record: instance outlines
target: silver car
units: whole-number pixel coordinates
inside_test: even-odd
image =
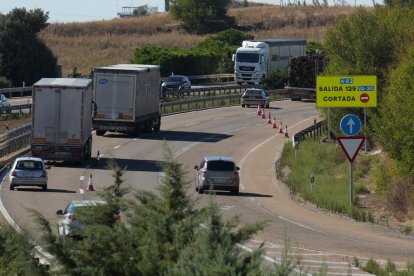
[[[270,98],[268,94],[265,90],[261,89],[253,88],[247,88],[241,97],[241,106],[243,107],[247,106],[248,107],[251,105],[269,108]]]
[[[105,204],[106,202],[102,200],[74,200],[69,202],[65,210],[61,210],[55,211],[59,218],[58,223],[58,234],[61,236],[66,236],[74,238],[79,238],[81,235],[81,231],[84,226],[79,220],[79,217],[77,217],[82,210],[88,211],[88,207],[92,207],[96,206],[100,204]]]
[[[15,187],[22,186],[38,186],[45,190],[47,189],[48,181],[48,175],[47,170],[50,167],[46,167],[42,159],[35,157],[18,157],[14,162],[11,168],[9,175],[9,186],[10,190],[14,190]]]
[[[196,189],[201,195],[206,189],[217,190],[227,190],[235,194],[239,194],[239,183],[240,185],[239,172],[240,168],[235,165],[235,161],[232,157],[224,156],[204,156],[199,166],[197,165],[193,167],[196,171]]]
[[[4,94],[0,94],[0,112],[3,113],[3,112],[10,113],[10,105],[9,101],[5,95]]]

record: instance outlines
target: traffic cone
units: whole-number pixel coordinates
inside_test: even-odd
[[[257,115],[260,116],[261,115],[261,111],[260,106],[259,104],[257,110]]]
[[[282,125],[282,121],[280,122],[279,133],[283,133]]]
[[[91,173],[89,178],[88,183],[87,191],[95,191],[94,188],[93,184],[92,173]]]
[[[268,118],[267,123],[270,124],[272,123],[271,119],[271,115],[269,111],[268,116]]]
[[[272,128],[275,128],[276,130],[277,127],[275,118],[274,116],[272,124]]]
[[[266,119],[265,113],[265,109],[263,107],[262,115],[262,119]]]
[[[288,138],[289,138],[288,132],[288,128],[286,124],[285,129],[285,137]]]

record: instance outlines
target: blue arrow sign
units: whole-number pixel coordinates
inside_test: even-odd
[[[361,128],[361,121],[358,116],[357,116],[353,114],[347,114],[349,115],[345,115],[341,120],[340,125],[341,130],[345,135],[350,136],[354,136],[358,134],[360,132]]]

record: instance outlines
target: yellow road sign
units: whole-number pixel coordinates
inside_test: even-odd
[[[377,107],[377,76],[317,76],[316,83],[316,105],[318,108],[341,107]]]

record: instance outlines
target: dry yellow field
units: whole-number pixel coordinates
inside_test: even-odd
[[[118,19],[104,21],[95,21],[83,23],[66,23],[52,24],[41,33],[40,37],[53,52],[58,59],[58,63],[62,65],[63,76],[68,76],[75,67],[80,74],[89,75],[93,67],[119,63],[129,63],[136,48],[151,45],[156,45],[162,47],[194,47],[206,37],[187,33],[179,27],[179,22],[174,20],[166,13],[161,13],[150,16]],[[229,15],[234,16],[238,25],[250,29],[246,32],[253,34],[256,39],[265,38],[299,38],[314,41],[323,42],[325,32],[331,26],[342,16],[353,12],[355,7],[282,7],[270,5],[233,9],[229,10]]]

